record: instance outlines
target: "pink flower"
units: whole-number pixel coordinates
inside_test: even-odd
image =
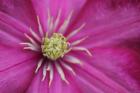
[[[140,44],[139,40],[140,38],[140,6],[139,8],[140,2],[137,0],[30,0],[0,0],[0,93],[140,93],[140,56],[139,52]]]

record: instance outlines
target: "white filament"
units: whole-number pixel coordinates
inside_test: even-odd
[[[71,16],[72,18],[73,11],[71,11],[70,14],[69,14],[67,19],[65,20],[64,21],[64,22],[61,26],[58,31],[59,33],[64,34],[70,22]]]
[[[46,77],[47,72],[47,68],[46,63],[43,68],[43,76],[42,81],[44,81]]]
[[[82,65],[81,61],[77,58],[73,56],[69,55],[65,55],[64,60],[65,60],[70,63],[74,64],[78,64]]]
[[[75,35],[80,31],[81,31],[81,28],[82,30],[85,25],[85,23],[83,24],[77,29],[71,32],[67,37],[67,39],[69,39]]]
[[[84,41],[84,40],[88,38],[88,36],[87,36],[83,38],[75,41],[70,44],[73,46],[78,45],[79,44]]]
[[[56,29],[58,26],[60,19],[61,14],[61,10],[59,10],[56,20],[55,19],[53,30],[57,30]]]
[[[54,71],[51,63],[49,62],[47,70],[48,71],[50,72],[49,78],[50,77],[49,83],[49,87],[51,85],[54,75]]]
[[[69,66],[69,65],[62,61],[60,61],[63,67],[67,69],[68,70],[74,74],[72,75],[76,75],[75,71],[72,69],[73,68]]]
[[[31,27],[29,30],[33,37],[40,42],[41,42],[41,39],[32,29]]]
[[[24,47],[23,49],[28,50],[30,50],[38,52],[41,51],[33,47]]]
[[[60,65],[56,62],[55,65],[56,68],[61,77],[61,79],[67,83],[68,85],[69,83],[66,78],[63,70]]]
[[[39,17],[40,16],[37,16],[37,20],[39,29],[39,32],[41,36],[44,36],[43,27],[42,29],[41,23]]]
[[[73,47],[72,50],[85,51],[89,56],[93,56],[92,55],[88,49],[83,47]]]
[[[35,71],[35,73],[37,73],[43,62],[43,58],[41,58],[38,62],[37,67]]]
[[[23,42],[25,43],[20,43],[21,45],[25,45],[27,47],[31,47],[37,49],[33,44],[28,42]]]
[[[25,33],[24,34],[26,38],[28,38],[29,41],[37,48],[39,48],[39,46],[37,42],[35,40]]]

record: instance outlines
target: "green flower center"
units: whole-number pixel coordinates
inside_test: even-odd
[[[53,33],[53,34],[49,39],[47,35],[46,36],[44,39],[44,41],[42,47],[42,52],[45,57],[47,57],[52,60],[55,60],[59,58],[64,56],[64,54],[68,52],[68,44],[66,38],[61,34],[57,33]]]

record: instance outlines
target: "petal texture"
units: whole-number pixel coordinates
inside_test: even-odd
[[[89,36],[88,40],[83,44],[89,47],[96,47],[120,45],[125,46],[125,45],[133,47],[135,45],[140,44],[140,42],[138,41],[140,34],[140,26],[139,28],[140,22],[140,17],[139,8],[140,2],[136,0],[116,0],[118,1],[112,0],[89,0],[85,5],[82,12],[78,14],[80,15],[79,16],[73,24],[73,28],[70,29],[73,29],[68,31],[71,31],[77,27],[83,22],[87,23],[86,24],[85,28],[75,37],[73,37],[73,39],[75,38],[76,39],[83,36],[87,35]],[[133,43],[133,45],[128,44],[130,43]],[[94,43],[90,44],[88,44],[92,42]]]
[[[20,64],[19,64],[11,68],[5,69],[7,70],[0,71],[0,93],[25,93],[25,91],[28,87],[28,86],[30,83],[33,77],[34,71],[36,64],[37,63],[33,61],[36,61],[33,59],[29,59],[22,62],[24,63]]]
[[[23,1],[15,0],[0,0],[1,4],[0,2],[0,11],[4,13],[9,15],[10,16],[20,21],[28,26],[34,26],[35,28],[35,18],[36,18],[34,10],[32,6],[32,2],[31,4],[30,0],[21,0]]]
[[[86,93],[88,90],[89,92],[87,93],[94,93],[92,92],[99,93],[114,93],[114,91],[117,93],[139,93],[140,91],[140,70],[139,68],[140,64],[139,53],[136,52],[129,49],[123,48],[108,48],[100,49],[95,48],[93,51],[93,55],[95,55],[91,58],[87,58],[80,55],[80,57],[84,63],[82,68],[81,69],[77,67],[76,69],[78,77],[75,79],[79,79],[77,81],[82,90]]]

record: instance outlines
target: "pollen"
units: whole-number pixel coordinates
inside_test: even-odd
[[[68,43],[66,39],[62,34],[58,33],[53,33],[53,34],[49,39],[48,35],[45,36],[43,44],[41,48],[42,48],[42,52],[44,56],[52,60],[56,60],[61,57],[63,57],[66,52],[67,54],[68,48]]]

